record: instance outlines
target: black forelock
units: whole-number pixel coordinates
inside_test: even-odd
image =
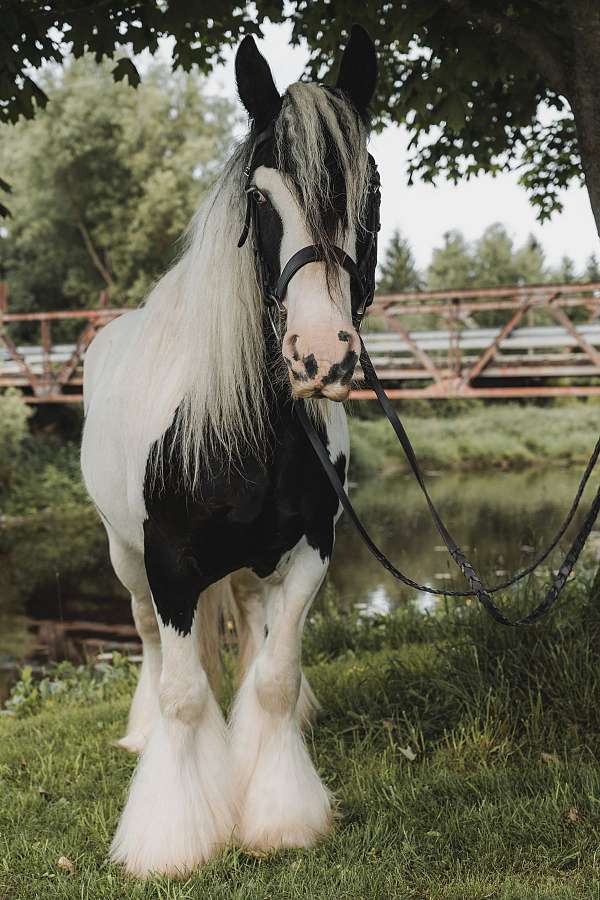
[[[312,238],[315,245],[320,246],[324,239],[333,245],[339,238],[339,229],[347,227],[347,188],[344,174],[337,148],[335,139],[325,118],[318,111],[318,119],[324,140],[325,152],[323,163],[324,176],[330,185],[330,192],[316,195],[316,204],[313,209],[312,228]],[[287,177],[299,200],[302,198],[299,173],[296,168],[294,154],[290,152],[294,137],[284,130],[279,147],[279,170]],[[329,104],[347,147],[350,147],[350,138],[344,124],[340,119],[334,106]],[[285,99],[291,106],[296,105],[293,97],[289,96]],[[326,87],[326,91],[339,94],[335,89]]]
[[[320,190],[311,191],[310,215],[307,210],[306,223],[312,242],[320,251],[327,268],[327,280],[339,277],[339,267],[332,249],[340,242],[341,232],[348,227],[348,186],[346,182],[345,167],[340,155],[340,147],[347,160],[365,149],[356,145],[357,136],[363,127],[360,117],[343,92],[335,88],[319,86],[327,106],[326,112],[316,105],[313,123],[318,123],[323,151],[321,165],[316,168],[313,179],[320,182]],[[274,139],[265,141],[252,153],[258,134],[254,127],[249,134],[247,163],[252,155],[253,169],[262,165],[279,170],[304,209],[305,199],[302,187],[303,175],[306,189],[306,172],[298,171],[297,166],[302,164],[297,151],[298,137],[295,126],[299,124],[302,131],[302,119],[305,113],[297,102],[293,91],[287,91],[283,99],[282,108],[273,121]],[[333,126],[336,130],[335,134],[330,130]],[[356,119],[356,130],[352,127]]]

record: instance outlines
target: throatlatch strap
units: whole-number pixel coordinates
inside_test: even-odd
[[[451,556],[468,582],[471,589],[465,592],[437,589],[416,582],[393,565],[372,539],[355,511],[333,464],[301,401],[296,404],[297,415],[342,505],[370,552],[393,577],[413,589],[439,596],[462,597],[475,596],[490,615],[499,623],[506,626],[523,626],[535,623],[552,608],[560,594],[600,513],[600,487],[581,528],[575,537],[543,600],[525,617],[511,622],[492,600],[490,594],[514,585],[533,571],[558,544],[572,520],[588,480],[600,454],[600,437],[587,465],[569,513],[551,544],[532,564],[507,581],[486,590],[477,572],[452,537],[437,511],[427,489],[410,440],[396,412],[384,391],[361,338],[361,363],[366,381],[374,391],[381,406],[396,433],[412,471],[424,495],[436,526]]]

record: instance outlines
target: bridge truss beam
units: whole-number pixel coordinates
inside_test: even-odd
[[[600,396],[600,283],[582,284],[519,286],[458,291],[415,292],[377,296],[366,323],[365,341],[377,370],[391,399],[508,398],[521,397]],[[109,307],[107,292],[102,292],[96,309],[25,313],[9,312],[7,284],[0,282],[0,387],[18,387],[29,404],[82,402],[82,359],[97,331],[127,310]],[[73,342],[60,345],[53,341],[52,327],[65,322],[80,323],[82,327]],[[38,341],[19,344],[15,330],[37,326]],[[353,399],[371,399],[375,396],[365,387],[359,370]]]

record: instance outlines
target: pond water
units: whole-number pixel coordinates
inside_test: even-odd
[[[113,574],[109,564],[104,532],[91,509],[57,517],[50,512],[0,530],[0,683],[0,695],[12,674],[15,662],[30,658],[39,642],[31,627],[38,620],[76,620],[115,624],[131,623],[127,596]],[[491,584],[523,566],[553,536],[574,495],[580,473],[575,469],[543,469],[520,472],[494,471],[466,474],[430,473],[428,479],[435,501],[458,542],[469,552],[473,561]],[[461,588],[462,581],[440,540],[414,481],[406,473],[366,478],[351,491],[357,509],[382,550],[413,579],[438,587]],[[348,521],[341,520],[338,529],[334,558],[317,606],[329,599],[346,608],[359,607],[367,613],[385,612],[405,602],[415,602],[424,609],[433,602],[427,594],[420,597],[391,578],[371,556]],[[589,506],[591,490],[584,497],[583,510]],[[548,576],[550,568],[544,568],[540,576]]]

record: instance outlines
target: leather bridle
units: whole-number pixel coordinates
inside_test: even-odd
[[[274,278],[266,262],[262,244],[257,203],[253,196],[252,183],[258,151],[274,138],[273,122],[257,135],[249,161],[244,171],[245,181],[246,209],[243,229],[238,244],[241,249],[252,230],[257,271],[264,303],[269,308],[277,307],[281,315],[284,311],[283,302],[290,282],[300,269],[310,263],[321,261],[322,256],[316,244],[308,245],[295,252],[285,264],[277,279]],[[359,225],[358,245],[362,245],[357,262],[338,245],[331,248],[332,255],[340,266],[348,273],[356,288],[353,296],[358,298],[352,305],[353,326],[358,330],[366,311],[372,303],[375,291],[375,273],[377,261],[377,240],[380,227],[380,179],[374,159],[369,154],[369,180],[364,222]]]
[[[393,565],[372,539],[353,507],[335,467],[301,400],[295,406],[297,416],[339,500],[371,554],[397,580],[412,588],[429,594],[456,597],[475,597],[498,624],[509,626],[530,625],[540,620],[555,604],[600,513],[600,486],[581,526],[542,600],[530,613],[516,620],[510,620],[492,599],[492,595],[519,582],[534,571],[556,547],[574,518],[587,483],[600,456],[600,437],[582,476],[573,503],[550,545],[527,567],[502,583],[487,587],[463,551],[453,538],[438,512],[427,488],[410,440],[376,373],[361,337],[360,361],[366,383],[372,388],[381,407],[396,434],[420,489],[425,498],[435,525],[449,553],[469,584],[469,591],[442,590],[419,584]],[[285,264],[278,278],[274,279],[266,262],[262,247],[257,203],[252,194],[252,180],[258,150],[273,138],[273,122],[258,134],[245,172],[246,211],[244,227],[237,246],[244,246],[252,227],[256,265],[261,287],[263,300],[271,317],[276,306],[281,316],[285,313],[283,303],[289,283],[296,273],[307,264],[322,260],[317,245],[309,245],[297,251]],[[375,161],[369,156],[370,171],[366,217],[358,243],[364,244],[356,263],[342,248],[334,247],[333,254],[340,266],[349,274],[357,289],[358,301],[352,304],[353,323],[358,333],[364,315],[374,298],[377,255],[377,238],[380,227],[380,182]],[[276,335],[278,329],[271,318]]]

